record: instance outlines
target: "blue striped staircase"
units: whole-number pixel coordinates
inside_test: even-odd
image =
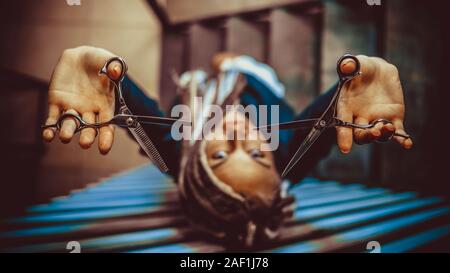
[[[76,190],[67,196],[55,198],[49,203],[29,207],[25,215],[4,220],[0,226],[0,252],[69,252],[66,248],[68,241],[79,241],[82,252],[121,252],[144,253],[167,252],[222,252],[228,250],[216,242],[209,241],[189,226],[182,213],[178,204],[176,188],[171,180],[158,172],[154,167],[148,165],[115,176],[80,190]],[[381,252],[450,252],[450,206],[442,197],[422,196],[414,192],[394,192],[384,188],[371,188],[358,184],[344,184],[334,181],[322,181],[312,178],[308,178],[290,189],[291,194],[295,195],[297,202],[294,217],[287,221],[278,240],[257,251],[282,253],[313,252],[368,252],[366,246],[369,241],[378,241],[381,245]]]

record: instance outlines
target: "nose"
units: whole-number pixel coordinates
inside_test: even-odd
[[[251,135],[253,134],[257,134],[257,131],[252,129],[248,120],[244,119],[230,119],[225,121],[223,125],[223,129],[225,133],[228,140],[234,142],[232,143],[237,144],[240,142],[238,141],[257,139],[257,135]]]

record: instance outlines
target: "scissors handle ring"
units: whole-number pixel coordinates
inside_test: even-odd
[[[73,119],[76,123],[76,127],[77,125],[75,132],[78,132],[85,128],[89,127],[88,123],[87,123],[78,115],[73,114],[69,113],[64,113],[64,114],[60,116],[56,124],[57,131],[58,130],[60,130],[65,119]]]
[[[369,129],[374,127],[379,123],[383,123],[383,125],[390,124],[394,124],[390,121],[385,119],[377,119],[368,124],[359,124],[344,122],[342,120],[343,125],[340,126],[345,126],[360,129]]]
[[[349,54],[345,54],[338,60],[337,65],[337,72],[340,80],[342,81],[346,81],[351,79],[361,74],[360,69],[361,69],[361,65],[357,57],[353,55]],[[342,65],[345,61],[349,60],[353,62],[355,66],[352,70],[347,72],[342,70]]]
[[[75,133],[77,133],[84,129],[88,128],[92,128],[97,130],[99,127],[109,124],[107,123],[94,123],[92,124],[85,121],[78,115],[77,115],[70,113],[65,113],[59,117],[56,123],[51,126],[44,126],[44,128],[49,127],[54,127],[59,131],[61,130],[64,120],[68,119],[72,119],[76,122],[76,126]]]
[[[384,136],[380,137],[375,140],[377,142],[382,143],[390,141],[393,137],[395,133],[395,132],[390,133],[392,134],[385,134]],[[382,123],[383,125],[390,124],[394,125],[393,124],[391,121],[384,119],[377,119],[371,123],[372,127],[371,128],[375,127],[378,123]]]
[[[383,119],[379,119],[375,120],[368,124],[358,124],[342,121],[337,119],[336,121],[335,119],[335,126],[339,126],[348,127],[359,129],[370,129],[374,127],[379,123],[382,123],[383,125],[390,124],[394,124],[389,120]],[[397,136],[405,138],[405,139],[410,138],[410,137],[411,136],[393,132],[390,134],[385,134],[385,136],[377,139],[374,141],[382,143],[390,141],[394,136]]]
[[[412,138],[408,135],[406,134],[397,133],[394,131],[390,134],[385,134],[385,137],[382,137],[375,140],[377,142],[383,143],[386,142],[391,141],[394,136],[398,136],[407,139]],[[376,126],[376,124],[381,123],[383,123],[383,125],[390,124],[394,125],[393,124],[392,121],[384,119],[379,119],[372,121],[369,128],[372,128]]]
[[[103,66],[99,72],[99,74],[105,74],[117,87],[123,79],[126,73],[127,73],[128,67],[124,59],[120,57],[116,56],[116,57],[111,58],[105,62],[104,66]],[[120,76],[116,79],[112,78],[108,73],[108,66],[115,61],[116,61],[120,63],[121,67],[121,72]]]

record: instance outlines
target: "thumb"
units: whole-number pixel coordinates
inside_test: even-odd
[[[357,65],[355,61],[353,59],[347,58],[342,61],[339,68],[341,72],[341,73],[346,74],[350,74],[354,73],[357,67]]]
[[[113,61],[108,65],[107,70],[108,77],[109,77],[114,80],[115,80],[119,79],[122,73],[122,64],[118,61]]]

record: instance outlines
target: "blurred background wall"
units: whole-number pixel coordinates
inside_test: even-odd
[[[388,186],[394,188],[409,188],[426,192],[449,193],[444,171],[447,154],[446,148],[439,145],[445,141],[445,134],[440,133],[445,122],[445,100],[448,35],[442,26],[448,25],[448,19],[439,1],[382,0],[380,6],[369,6],[365,0],[320,1],[308,0],[128,0],[81,0],[81,6],[68,6],[65,0],[47,0],[43,1],[21,0],[0,3],[2,40],[0,49],[2,76],[0,111],[2,124],[1,144],[4,152],[0,196],[0,210],[10,213],[20,210],[25,204],[44,201],[50,197],[66,194],[71,190],[114,174],[148,162],[138,151],[137,145],[124,134],[123,130],[117,130],[115,145],[108,156],[100,156],[95,145],[86,151],[79,149],[77,141],[65,146],[57,140],[50,145],[41,143],[39,126],[45,117],[47,87],[53,67],[64,49],[85,44],[103,47],[125,57],[129,65],[131,75],[152,97],[159,97],[162,106],[167,107],[176,93],[171,78],[171,71],[181,72],[200,67],[210,72],[209,61],[216,52],[226,50],[241,54],[247,54],[272,65],[287,88],[287,99],[298,113],[316,96],[331,86],[337,79],[335,68],[336,60],[345,53],[364,54],[383,57],[399,67],[405,94],[407,111],[406,126],[414,138],[415,148],[411,151],[403,151],[393,144],[362,146],[356,146],[350,156],[343,156],[335,149],[327,159],[323,160],[312,175],[323,178]]]
[[[124,130],[116,130],[115,145],[107,156],[100,155],[95,142],[89,150],[79,149],[77,136],[69,145],[64,145],[57,138],[50,144],[44,144],[40,139],[40,125],[44,120],[47,87],[53,68],[64,49],[84,45],[103,47],[117,54],[125,57],[130,68],[129,73],[151,96],[158,96],[160,50],[160,26],[147,2],[142,0],[106,0],[82,1],[80,6],[68,6],[64,0],[46,0],[42,1],[24,0],[21,1],[4,1],[0,3],[2,41],[0,45],[1,62],[2,78],[1,120],[7,125],[2,127],[2,146],[6,153],[0,193],[2,212],[15,213],[14,207],[19,209],[24,203],[44,201],[50,197],[66,194],[72,189],[79,188],[112,174],[129,169],[148,162],[146,158],[139,153],[138,146],[126,135]]]

